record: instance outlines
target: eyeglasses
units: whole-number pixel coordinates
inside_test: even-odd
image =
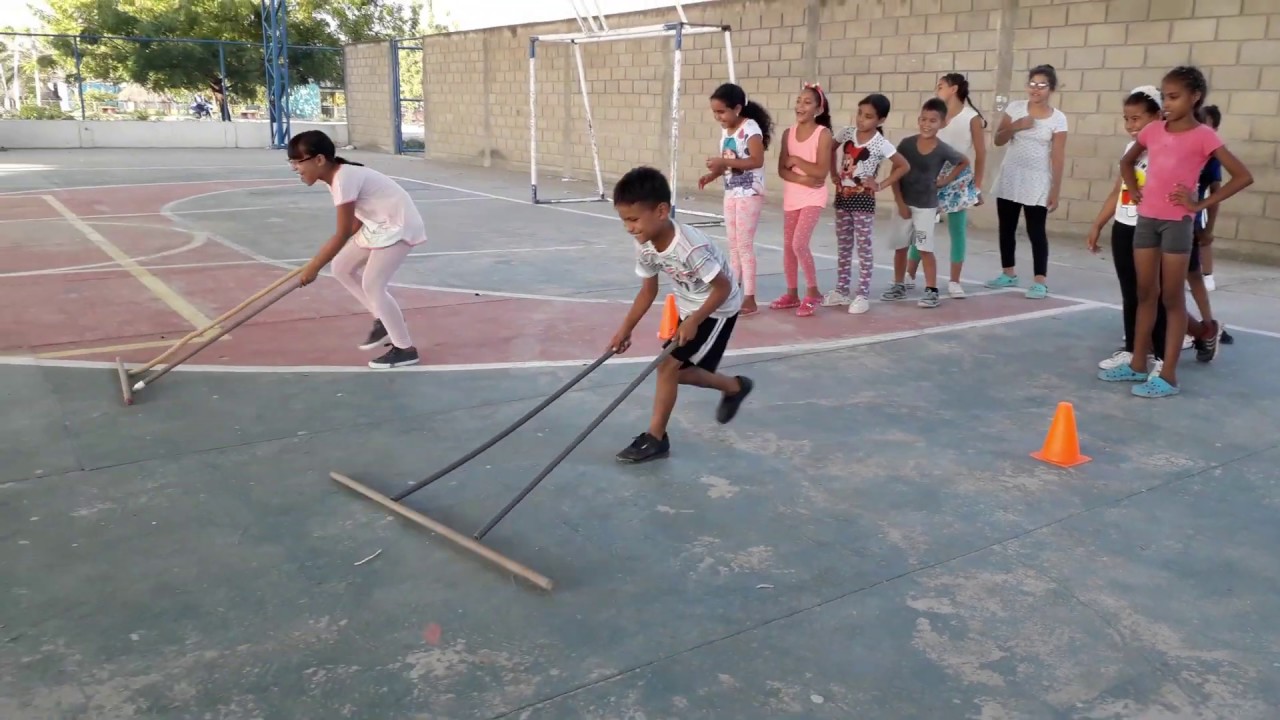
[[[1029,81],[1026,86],[1031,89],[1050,89],[1050,84],[1046,82]]]
[[[310,155],[305,157],[297,159],[290,158],[289,163],[292,168],[296,169],[298,166],[300,164],[316,157],[316,155]]]

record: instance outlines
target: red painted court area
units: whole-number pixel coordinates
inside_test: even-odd
[[[172,201],[216,191],[292,185],[288,180],[255,180],[47,191],[37,194],[0,197],[0,303],[12,309],[0,318],[0,354],[44,360],[144,363],[182,337],[281,277],[287,270],[256,261],[206,235],[182,229],[159,210]],[[425,366],[531,364],[591,359],[599,355],[625,312],[627,303],[517,298],[396,287],[392,291],[402,305]],[[372,355],[355,347],[368,330],[371,318],[332,278],[321,277],[314,285],[297,290],[194,358],[193,365],[281,368],[307,366],[363,367]],[[812,319],[766,309],[739,321],[730,352],[767,348],[789,349],[1008,317],[1069,306],[1072,302],[1052,299],[1032,303],[1013,293],[992,293],[944,303],[936,310],[919,309],[913,302],[876,303],[871,314],[850,317],[842,308],[821,311]],[[658,307],[637,330],[635,355],[657,352]]]

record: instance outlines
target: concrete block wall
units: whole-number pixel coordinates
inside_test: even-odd
[[[894,106],[885,131],[893,140],[911,133],[917,111],[944,72],[962,72],[970,78],[975,103],[995,125],[995,95],[1022,97],[1027,68],[1046,62],[1058,68],[1061,86],[1054,102],[1069,116],[1070,130],[1061,204],[1050,223],[1054,235],[1082,235],[1111,187],[1124,143],[1120,102],[1133,86],[1158,83],[1165,71],[1178,64],[1197,63],[1210,78],[1210,102],[1224,110],[1223,137],[1255,174],[1256,185],[1226,204],[1218,224],[1219,247],[1230,254],[1280,256],[1280,1],[1264,0],[726,0],[686,7],[692,22],[731,24],[738,80],[776,119],[778,133],[792,122],[793,101],[803,81],[817,79],[828,90],[837,127],[851,121],[858,99],[873,91],[888,95]],[[529,159],[528,40],[531,35],[577,30],[574,21],[432,36],[424,39],[427,157],[526,168]],[[584,60],[606,184],[639,163],[668,169],[672,59],[670,38],[583,46]],[[540,44],[537,75],[540,188],[550,198],[562,192],[559,175],[591,178],[591,159],[571,47]],[[686,39],[681,99],[679,189],[714,199],[715,191],[695,191],[705,158],[715,152],[719,131],[708,110],[707,95],[727,77],[722,36],[706,35]],[[672,20],[670,9],[611,17],[612,27],[647,25]],[[970,213],[977,227],[995,227],[993,206]],[[995,178],[1001,153],[993,147],[988,162],[987,186]],[[769,153],[769,185],[776,199],[780,182],[772,172],[774,153]]]
[[[344,46],[344,74],[350,144],[359,149],[394,153],[394,114],[391,79],[391,49],[389,41],[375,41]]]

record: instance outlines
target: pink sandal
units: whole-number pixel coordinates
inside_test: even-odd
[[[796,313],[797,317],[812,317],[816,312],[817,308],[821,302],[822,298],[805,297],[798,305]]]
[[[784,295],[770,303],[769,308],[776,310],[785,310],[800,307],[802,303],[798,297],[788,295]]]

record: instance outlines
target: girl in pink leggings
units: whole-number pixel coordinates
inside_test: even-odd
[[[801,317],[811,317],[822,303],[810,241],[829,199],[826,183],[832,161],[834,144],[828,103],[820,85],[805,83],[795,102],[796,124],[784,132],[782,149],[779,155],[778,172],[783,181],[784,237],[783,262],[787,291],[770,305],[774,309],[797,309],[796,314]],[[808,284],[805,297],[801,299],[798,292],[799,269],[803,269]]]
[[[332,261],[334,276],[374,317],[374,326],[359,349],[372,350],[388,344],[390,349],[368,364],[371,368],[384,369],[416,364],[419,359],[400,308],[388,290],[391,279],[413,247],[426,241],[424,223],[408,193],[392,179],[376,171],[338,157],[332,140],[321,131],[306,131],[294,136],[287,147],[291,166],[307,186],[319,181],[328,185],[337,211],[337,230],[304,268],[300,277],[302,286],[313,282],[321,270]]]
[[[718,87],[710,97],[711,111],[722,127],[720,154],[707,159],[706,166],[709,172],[699,180],[700,190],[723,176],[725,186],[724,207],[725,226],[729,245],[729,261],[734,274],[739,279],[744,296],[740,315],[748,315],[758,311],[755,298],[756,266],[754,239],[765,198],[764,154],[770,143],[773,131],[772,119],[760,104],[748,100],[745,91],[737,84],[725,83]]]

